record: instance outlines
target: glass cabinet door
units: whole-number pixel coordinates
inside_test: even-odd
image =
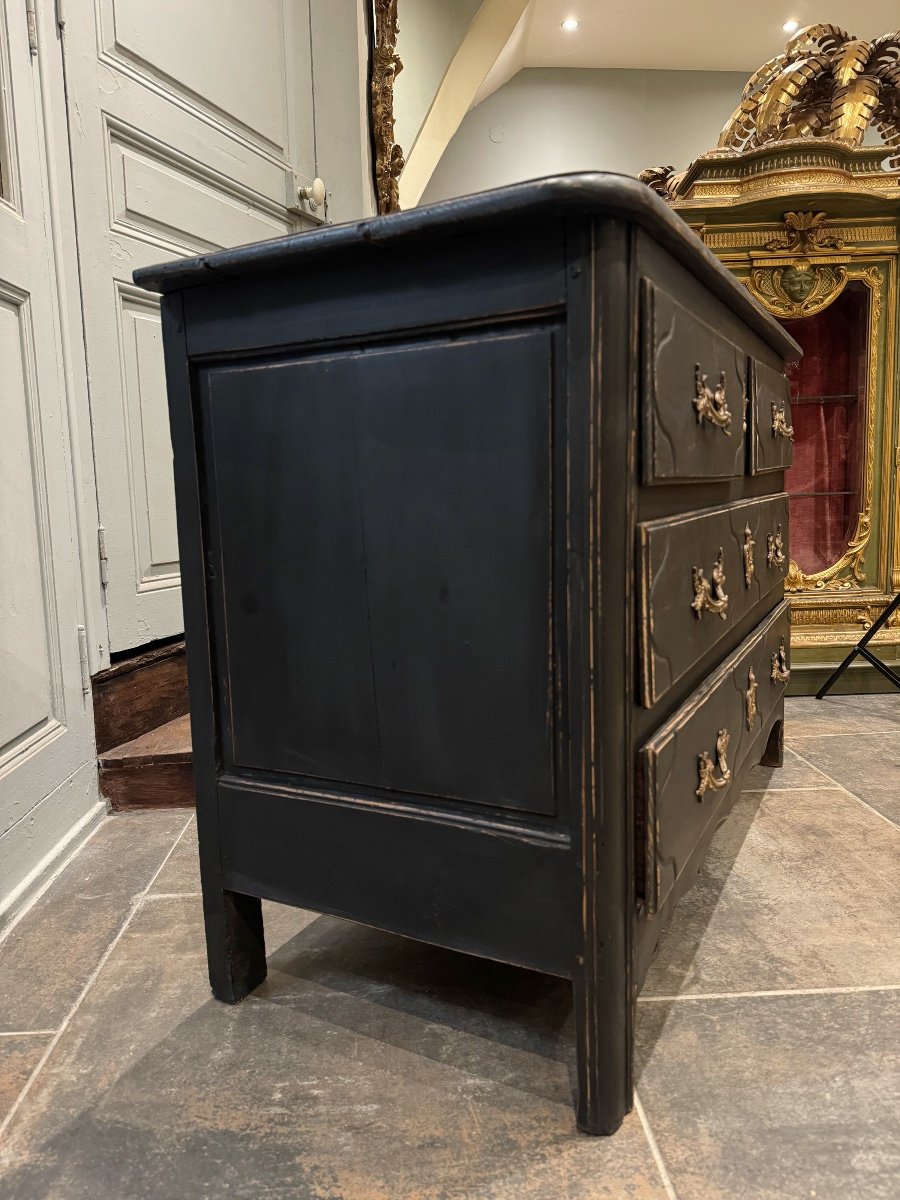
[[[840,559],[854,533],[858,515],[863,509],[866,413],[867,343],[870,290],[862,280],[852,280],[827,308],[811,316],[781,322],[803,348],[804,358],[789,368],[794,436],[793,464],[786,474],[786,488],[791,497],[791,557],[806,576],[825,570]]]

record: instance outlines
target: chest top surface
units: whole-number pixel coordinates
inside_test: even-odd
[[[642,229],[686,267],[704,287],[786,360],[796,356],[797,347],[777,322],[758,305],[677,215],[645,185],[630,176],[595,172],[551,176],[394,214],[345,223],[138,270],[133,277],[140,286],[163,293],[201,287],[214,289],[233,281],[303,271],[308,288],[314,286],[316,275],[378,260],[390,271],[391,255],[410,251],[422,255],[461,236],[519,226],[528,227],[578,219],[619,221]],[[522,252],[529,252],[527,239]]]

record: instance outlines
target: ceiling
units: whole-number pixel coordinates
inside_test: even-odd
[[[721,71],[740,71],[748,74],[782,50],[789,36],[780,27],[789,19],[799,20],[801,27],[812,23],[834,23],[857,37],[869,39],[900,27],[900,3],[896,0],[866,0],[866,4],[841,0],[712,0],[533,0],[523,34],[522,65],[530,67],[589,67]],[[565,32],[560,21],[571,16],[581,21],[577,31]]]

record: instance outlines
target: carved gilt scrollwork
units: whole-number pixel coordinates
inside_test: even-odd
[[[707,790],[723,790],[731,780],[731,771],[728,766],[726,757],[730,740],[730,735],[726,729],[719,729],[716,744],[716,763],[705,749],[698,757],[698,768],[699,784],[695,793],[701,802]],[[720,777],[714,776],[717,765],[720,772]]]
[[[807,264],[801,260],[792,264],[754,268],[744,281],[751,294],[774,315],[782,319],[793,319],[813,315],[821,311],[834,301],[844,288],[849,277],[847,269],[843,265]]]
[[[708,384],[707,375],[701,373],[700,364],[695,364],[695,395],[693,402],[699,424],[706,420],[722,430],[729,437],[732,416],[728,408],[726,397],[726,376],[724,370],[720,375],[719,383],[712,390]]]
[[[702,618],[703,612],[708,611],[718,614],[723,620],[727,619],[728,597],[724,590],[726,579],[724,568],[724,560],[723,548],[720,547],[711,575],[711,581],[706,579],[702,568],[692,567],[692,576],[694,597],[690,605],[698,618]]]
[[[782,252],[804,254],[820,253],[826,249],[843,249],[844,242],[842,238],[828,231],[825,226],[827,216],[826,212],[799,212],[791,211],[784,214],[783,220],[784,230],[765,243],[765,249],[772,252]]]

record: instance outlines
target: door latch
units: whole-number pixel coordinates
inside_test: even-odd
[[[318,176],[311,180],[301,176],[295,172],[289,172],[287,179],[286,209],[291,212],[301,215],[318,223],[326,223],[327,190],[324,181]]]

